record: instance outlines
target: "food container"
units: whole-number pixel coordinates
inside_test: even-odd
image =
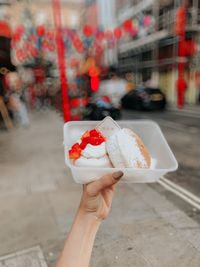
[[[64,124],[64,156],[66,165],[70,168],[75,182],[83,184],[99,179],[102,176],[109,173],[112,173],[119,170],[123,171],[124,175],[120,182],[133,183],[148,183],[157,181],[164,175],[169,172],[175,171],[178,167],[178,164],[175,157],[172,152],[158,124],[152,121],[148,120],[141,120],[121,121],[115,122],[109,117],[108,117],[101,122],[97,121],[72,121]],[[143,141],[145,145],[148,149],[152,157],[154,162],[154,166],[149,169],[123,168],[108,168],[86,167],[77,167],[72,164],[69,159],[68,152],[72,145],[77,142],[77,141],[85,131],[95,128],[99,129],[105,136],[109,136],[114,132],[118,130],[119,127],[124,128],[129,128],[133,130]],[[130,152],[131,154],[131,147]]]

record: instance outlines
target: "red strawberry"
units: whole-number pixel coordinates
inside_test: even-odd
[[[75,143],[72,147],[72,149],[77,150],[81,150],[79,143]]]
[[[95,129],[94,129],[90,131],[90,136],[93,137],[98,137],[100,133],[101,132],[99,132]]]
[[[84,150],[88,143],[85,141],[85,140],[84,138],[80,145],[80,147],[83,151]]]
[[[70,149],[69,152],[69,158],[75,160],[79,158],[81,154],[81,150],[79,151],[74,149]]]
[[[96,146],[100,145],[103,141],[104,143],[104,138],[100,137],[91,137],[90,140],[90,144]]]
[[[81,139],[82,141],[85,137],[86,138],[90,136],[90,132],[88,131],[87,131],[82,135]]]

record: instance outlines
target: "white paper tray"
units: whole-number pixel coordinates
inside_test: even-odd
[[[71,169],[74,180],[78,183],[84,184],[98,179],[102,176],[109,173],[113,173],[115,171],[120,170],[124,172],[124,176],[121,182],[132,183],[148,183],[157,181],[161,177],[167,173],[174,171],[178,168],[178,164],[168,144],[157,123],[149,120],[132,120],[130,121],[117,121],[118,125],[122,128],[126,127],[132,129],[135,133],[139,135],[148,149],[151,155],[156,161],[154,168],[150,169],[145,169],[123,168],[119,169],[115,168],[107,168],[85,167],[77,167],[71,164],[68,154],[70,148],[81,136],[85,131],[95,128],[100,122],[98,121],[72,121],[64,124],[64,152],[65,162],[67,166]]]

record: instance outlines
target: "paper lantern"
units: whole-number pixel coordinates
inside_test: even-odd
[[[89,25],[85,25],[83,28],[83,32],[86,37],[89,37],[93,35],[93,30],[91,26]]]
[[[114,31],[114,36],[117,38],[115,39],[120,39],[122,36],[122,31],[120,27],[117,27]]]
[[[150,27],[152,23],[152,17],[148,15],[145,15],[143,18],[142,23],[144,27]]]
[[[123,27],[126,32],[130,32],[132,28],[133,24],[132,26],[132,21],[131,20],[127,20],[123,23]]]
[[[41,25],[37,27],[36,30],[38,36],[41,37],[45,35],[45,27],[42,25]]]
[[[139,31],[137,27],[133,27],[131,31],[130,30],[130,34],[132,37],[136,37],[137,36]]]
[[[99,89],[99,77],[97,76],[93,77],[92,77],[90,82],[91,84],[91,90],[95,92]]]

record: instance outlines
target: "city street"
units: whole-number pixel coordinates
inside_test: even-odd
[[[31,127],[27,129],[19,128],[9,132],[0,132],[0,139],[1,152],[0,157],[0,200],[2,204],[0,208],[1,217],[0,224],[0,267],[10,266],[21,267],[54,267],[56,259],[63,246],[66,237],[71,225],[78,206],[81,193],[81,186],[74,183],[68,168],[65,166],[63,157],[62,132],[63,123],[60,115],[53,111],[47,112],[34,112],[31,116]],[[192,267],[199,267],[200,257],[200,228],[197,209],[163,187],[159,184],[121,184],[117,188],[112,210],[108,219],[104,221],[97,236],[92,257],[91,266],[102,266],[167,267],[171,266]],[[159,123],[173,150],[180,164],[180,169],[175,173],[167,175],[168,178],[198,195],[199,184],[198,179],[198,133],[197,118],[185,120],[181,115],[175,115],[172,111],[161,114],[127,112],[123,113],[125,119],[151,118]],[[173,117],[177,122],[172,122]],[[174,125],[179,125],[178,130]]]
[[[170,180],[191,192],[200,198],[200,171],[199,167],[200,151],[199,146],[200,148],[200,109],[197,108],[196,112],[192,111],[184,112],[174,110],[170,111],[160,112],[140,112],[127,110],[123,112],[123,119],[149,119],[153,120],[157,122],[161,128],[168,142],[176,157],[179,164],[179,168],[176,172],[167,174],[166,177]],[[187,206],[186,202],[181,200],[173,194],[169,193],[162,189],[162,187],[153,185],[154,188],[163,193],[171,200],[182,208],[191,216],[195,218],[200,221],[200,216],[199,212],[195,208],[192,210],[190,205]]]

